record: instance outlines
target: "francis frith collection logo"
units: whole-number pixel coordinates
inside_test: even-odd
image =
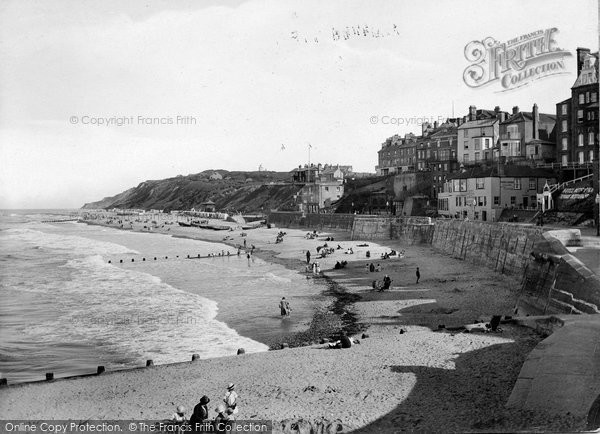
[[[464,70],[463,79],[467,86],[477,88],[497,82],[501,88],[498,92],[513,90],[529,84],[533,81],[554,75],[567,73],[564,57],[571,56],[570,52],[558,47],[554,38],[558,31],[557,27],[532,32],[502,43],[490,36],[480,41],[473,41],[466,45],[464,52],[465,57],[471,64]]]

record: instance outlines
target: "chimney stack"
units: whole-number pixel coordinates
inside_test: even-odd
[[[519,108],[518,106],[514,106],[512,109],[512,115],[515,115],[519,113]]]
[[[427,132],[430,126],[429,122],[423,122],[422,125],[422,135],[426,135]]]
[[[539,115],[538,108],[537,104],[534,103],[532,111],[532,116],[533,120],[532,123],[533,135],[533,139],[539,139]]]
[[[469,121],[472,121],[476,120],[476,106],[469,106]]]
[[[500,123],[504,122],[506,119],[506,113],[502,111],[501,111],[497,114],[497,118],[498,118]]]
[[[577,48],[577,75],[579,76],[580,73],[582,69],[586,55],[590,54],[590,49],[586,48]]]

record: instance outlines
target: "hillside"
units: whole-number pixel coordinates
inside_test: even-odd
[[[212,200],[216,205],[216,209],[224,211],[257,212],[274,208],[283,208],[293,201],[293,197],[303,185],[282,184],[290,178],[290,174],[286,172],[231,172],[223,170],[210,170],[196,174],[185,176],[179,176],[162,180],[149,180],[141,183],[137,186],[111,197],[85,204],[84,209],[135,208],[144,209],[183,210],[198,207],[203,201]],[[217,172],[223,179],[210,179]]]

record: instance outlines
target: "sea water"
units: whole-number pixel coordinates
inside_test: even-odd
[[[56,377],[95,372],[97,366],[102,365],[108,370],[142,366],[150,358],[157,364],[188,361],[195,352],[204,358],[234,355],[240,347],[248,353],[268,350],[264,342],[271,342],[281,335],[308,327],[314,310],[323,300],[320,287],[296,272],[254,257],[249,260],[234,249],[225,245],[162,235],[119,230],[73,222],[54,224],[42,223],[43,220],[60,218],[61,212],[3,211],[0,221],[0,375],[13,383],[43,379],[46,372],[53,372]],[[277,303],[284,296],[290,300],[293,309],[292,318],[281,320]],[[220,252],[225,256],[196,259],[186,258]]]

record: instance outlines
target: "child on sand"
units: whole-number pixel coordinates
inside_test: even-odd
[[[186,411],[185,407],[180,405],[176,408],[176,412],[171,416],[171,421],[179,423],[185,422],[186,421],[185,412]]]

